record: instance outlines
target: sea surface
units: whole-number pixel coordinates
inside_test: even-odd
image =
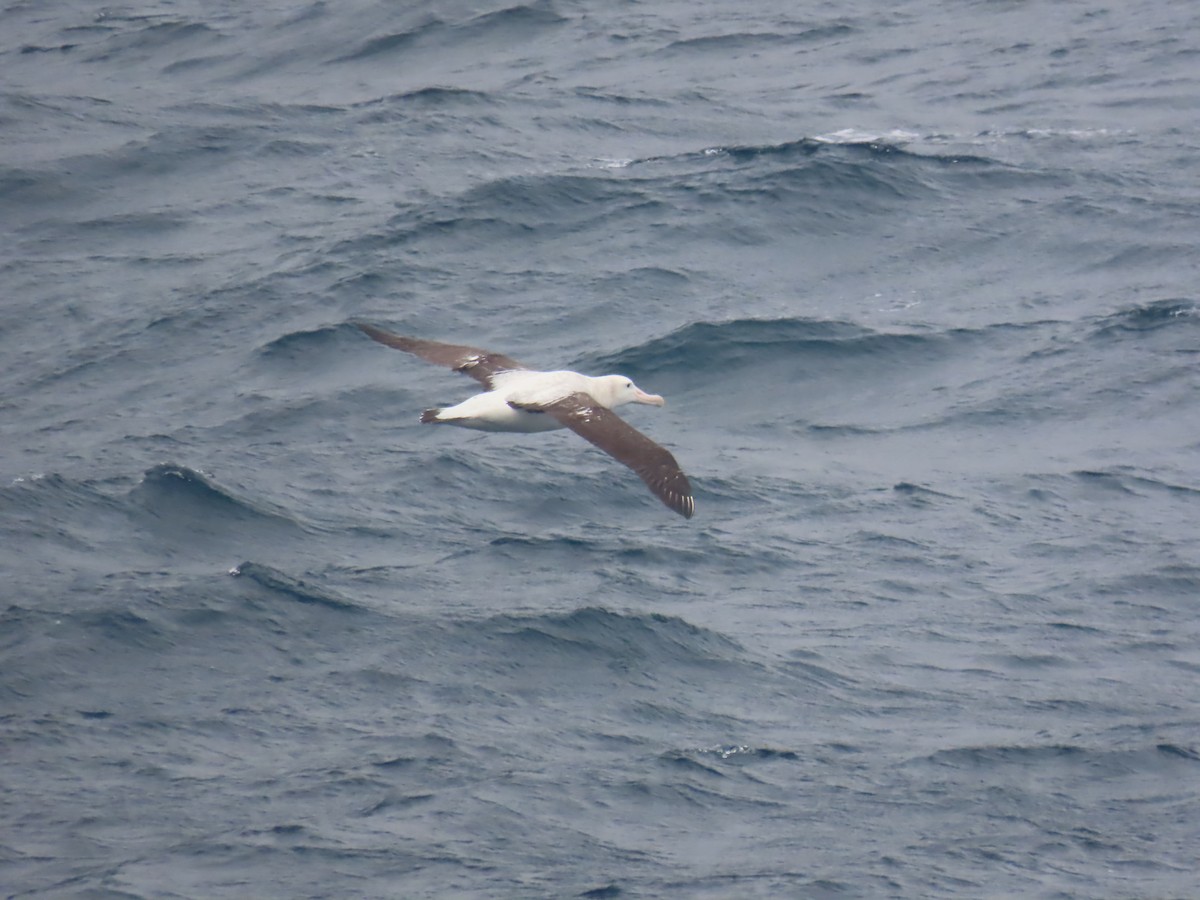
[[[0,896],[26,898],[1187,898],[1200,886],[1200,10],[1194,0],[932,0],[724,3],[702,0],[116,2],[0,0]],[[626,469],[571,433],[492,435],[419,425],[420,410],[468,397],[475,383],[368,340],[353,322],[501,351],[535,367],[623,373],[668,400],[666,408],[625,407],[625,419],[672,450],[692,479],[698,511],[690,522],[671,513]]]

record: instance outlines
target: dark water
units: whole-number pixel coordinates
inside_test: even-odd
[[[1200,14],[1193,2],[685,3],[681,2],[181,3],[4,2],[0,23],[0,893],[16,897],[1184,897],[1200,882]],[[498,349],[534,365],[623,372],[670,402],[626,417],[673,450],[694,480],[698,515],[688,523],[665,510],[632,475],[572,435],[496,436],[418,426],[421,408],[466,397],[473,384],[367,341],[351,320]]]

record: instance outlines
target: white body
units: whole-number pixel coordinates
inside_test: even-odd
[[[587,393],[599,404],[610,409],[632,402],[663,406],[663,397],[642,392],[629,378],[617,375],[591,377],[569,371],[538,372],[519,370],[496,374],[493,380],[493,390],[473,396],[459,404],[439,410],[432,421],[485,431],[530,433],[554,430],[566,427],[550,414],[514,408],[511,404],[548,404],[574,393]]]

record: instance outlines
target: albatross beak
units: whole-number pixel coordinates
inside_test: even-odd
[[[633,402],[649,405],[660,406],[665,406],[665,400],[661,395],[650,394],[638,389],[637,389],[633,399]]]

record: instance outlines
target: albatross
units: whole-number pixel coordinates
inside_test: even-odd
[[[612,409],[630,402],[663,407],[665,398],[643,391],[623,375],[587,376],[571,371],[535,371],[504,355],[464,345],[456,345],[398,335],[365,323],[355,323],[367,336],[380,343],[472,377],[486,389],[454,406],[426,409],[419,418],[422,423],[451,425],[483,431],[533,433],[568,428],[634,471],[666,506],[686,518],[693,517],[695,506],[689,482],[672,454],[617,416]]]

